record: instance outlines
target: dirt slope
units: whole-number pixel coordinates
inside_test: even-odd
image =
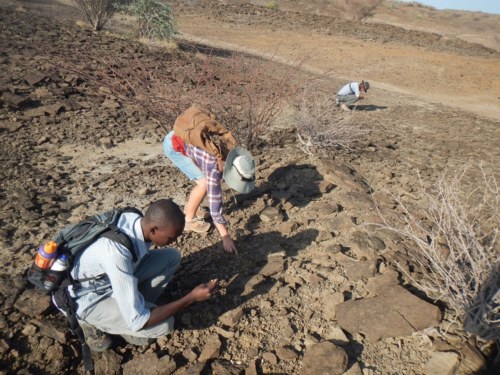
[[[201,2],[193,6],[175,6],[179,16],[179,26],[185,37],[196,39],[215,46],[219,44],[270,56],[274,55],[292,62],[309,55],[308,67],[333,72],[335,77],[345,80],[365,79],[374,83],[373,97],[377,96],[376,88],[380,88],[414,96],[424,101],[440,103],[490,117],[496,120],[500,120],[500,81],[494,78],[500,75],[500,53],[477,44],[467,43],[455,38],[422,31],[411,31],[388,25],[360,23],[305,13],[277,11],[245,4],[226,6],[211,2]]]

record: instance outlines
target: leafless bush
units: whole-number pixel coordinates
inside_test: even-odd
[[[359,20],[368,17],[372,15],[374,10],[384,1],[382,0],[336,0],[335,5],[348,17],[352,19]]]
[[[80,76],[87,82],[97,87],[105,87],[115,96],[123,102],[136,105],[169,131],[173,124],[172,120],[193,103],[199,103],[211,110],[223,124],[233,131],[241,144],[252,149],[264,132],[268,130],[286,102],[292,100],[306,87],[313,85],[322,77],[305,74],[301,69],[306,58],[287,65],[279,64],[275,59],[265,60],[253,58],[237,52],[202,50],[192,47],[190,52],[177,51],[163,60],[153,62],[132,51],[111,57],[81,54],[73,60],[66,60],[60,64]]]
[[[87,20],[92,27],[97,31],[101,30],[105,24],[115,13],[117,9],[116,7],[120,1],[118,0],[73,0],[77,6],[83,11]]]
[[[303,90],[316,84],[327,75],[314,75],[301,72],[307,56],[288,64],[279,63],[274,57],[264,60],[250,58],[239,52],[231,53],[230,61],[230,67],[219,80],[212,80],[204,86],[210,89],[202,97],[203,103],[213,110],[230,129],[234,131],[240,141],[250,148],[254,147],[259,139],[272,125],[286,103],[293,102]],[[212,75],[206,73],[206,78]]]
[[[314,154],[327,155],[333,152],[338,152],[351,150],[353,146],[371,132],[368,128],[360,125],[355,119],[352,113],[348,114],[339,111],[334,104],[334,97],[330,94],[321,94],[307,90],[302,93],[302,94],[293,112],[288,114],[287,122],[295,129],[301,149],[306,153],[310,155]]]
[[[450,176],[445,174],[426,195],[428,205],[425,211],[427,218],[419,219],[407,206],[398,200],[399,205],[404,214],[405,226],[398,228],[385,222],[386,227],[406,238],[415,246],[411,255],[424,276],[421,280],[411,280],[416,286],[432,298],[443,301],[459,316],[465,319],[465,329],[471,333],[488,340],[500,340],[500,266],[499,253],[495,249],[499,223],[498,198],[498,188],[495,178],[486,176],[481,166],[477,169],[483,177],[477,181],[476,186],[466,193],[462,192],[465,181],[474,171],[468,166]]]

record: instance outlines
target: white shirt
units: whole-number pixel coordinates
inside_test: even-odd
[[[74,288],[69,286],[70,295],[75,298],[78,305],[77,314],[83,320],[92,307],[102,300],[110,297],[115,299],[122,315],[129,328],[134,331],[140,330],[149,319],[150,311],[145,305],[144,298],[138,290],[138,282],[133,273],[140,259],[147,254],[151,244],[144,241],[141,225],[141,217],[134,213],[124,213],[120,216],[117,226],[124,233],[131,238],[137,257],[137,262],[133,263],[133,256],[126,247],[107,238],[100,238],[83,252],[75,261],[71,274],[75,280],[98,276],[105,274],[101,279],[81,282],[81,287]]]
[[[358,97],[360,96],[360,92],[359,83],[357,82],[352,82],[347,84],[341,88],[337,95],[339,96],[346,95],[355,95]]]

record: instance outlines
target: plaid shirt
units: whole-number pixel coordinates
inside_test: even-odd
[[[199,148],[192,145],[186,145],[186,154],[194,160],[196,164],[205,175],[207,180],[207,194],[209,205],[210,213],[214,223],[227,224],[222,214],[222,186],[221,188],[222,180],[222,174],[218,169],[218,163],[216,157]]]

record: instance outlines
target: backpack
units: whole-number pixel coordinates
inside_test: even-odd
[[[70,330],[77,336],[82,344],[82,357],[86,371],[92,371],[93,367],[90,349],[86,343],[83,333],[76,316],[77,305],[70,296],[67,287],[71,285],[76,285],[81,282],[99,278],[105,275],[84,279],[74,280],[71,276],[71,271],[76,258],[88,247],[101,237],[105,237],[124,246],[131,252],[134,262],[138,260],[133,245],[132,240],[125,234],[118,229],[117,224],[122,213],[132,212],[143,216],[141,212],[134,208],[128,207],[123,209],[118,209],[89,217],[78,223],[63,228],[53,239],[57,244],[58,256],[63,254],[67,256],[67,269],[63,271],[55,271],[48,269],[41,269],[34,262],[28,271],[28,281],[44,293],[52,293],[52,300],[58,309],[65,314],[69,321]]]
[[[194,104],[184,111],[176,120],[174,124],[174,135],[182,139],[185,144],[189,144],[200,148],[218,159],[219,168],[222,172],[222,163],[226,158],[229,152],[237,145],[237,141],[229,130],[224,127],[221,123],[217,121],[214,114],[196,104]]]

